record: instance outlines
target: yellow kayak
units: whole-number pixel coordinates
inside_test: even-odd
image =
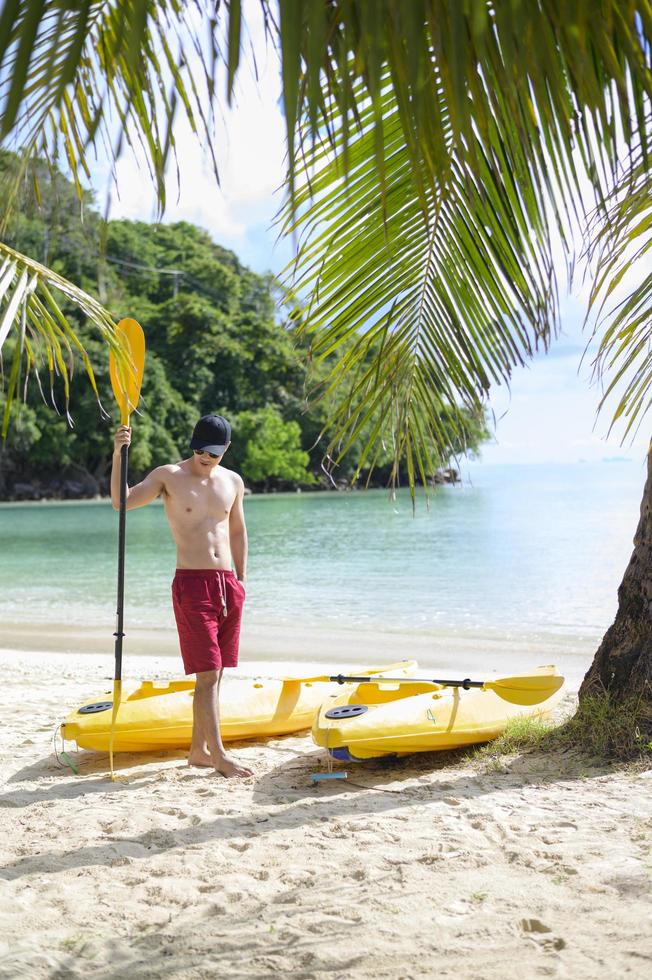
[[[500,735],[512,719],[526,716],[542,719],[548,717],[560,699],[564,680],[553,666],[537,667],[523,676],[499,678],[485,682],[452,682],[455,686],[414,678],[403,683],[380,679],[376,682],[363,681],[321,707],[314,720],[312,731],[314,742],[327,749],[332,758],[342,761],[354,761],[384,756],[452,749],[488,741]]]
[[[333,699],[341,688],[335,683],[314,681],[309,678],[243,678],[233,677],[223,682],[220,693],[221,734],[225,741],[286,734],[309,729],[320,705],[326,700]],[[168,681],[145,680],[130,690],[125,686],[117,714],[112,749],[117,752],[138,752],[190,747],[192,731],[192,707],[195,682],[191,679]],[[87,701],[67,717],[59,729],[64,740],[75,741],[80,748],[108,751],[112,711],[111,691]],[[416,671],[416,661],[402,661],[385,667],[360,671],[363,675],[389,672],[408,677]]]

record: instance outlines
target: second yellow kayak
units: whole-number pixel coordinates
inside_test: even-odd
[[[354,761],[384,756],[452,749],[492,740],[503,732],[510,720],[519,717],[547,718],[559,701],[564,680],[552,665],[533,669],[519,678],[499,678],[483,687],[467,689],[443,686],[434,682],[408,679],[405,683],[367,682],[358,684],[322,706],[315,718],[312,730],[314,742],[328,750],[331,757],[341,761]]]

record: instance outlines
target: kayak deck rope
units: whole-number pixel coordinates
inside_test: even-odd
[[[333,765],[333,759],[328,747],[329,734],[333,726],[329,724],[326,730],[326,746],[325,744],[327,763],[327,773],[311,773],[310,778],[313,783],[336,779],[348,779],[348,772],[339,770],[335,772]]]
[[[61,728],[61,722],[56,724],[53,733],[53,747],[56,761],[60,768],[64,768],[69,767],[75,775],[78,775],[78,768],[65,750],[65,741],[62,735],[61,738],[61,742],[62,744],[60,753],[57,747],[57,733],[59,733]]]

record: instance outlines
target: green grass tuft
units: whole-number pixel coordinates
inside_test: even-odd
[[[499,737],[473,751],[473,758],[484,759],[528,751],[541,749],[545,739],[549,737],[551,733],[550,723],[532,717],[518,717],[508,723],[504,731]]]
[[[609,692],[581,699],[574,715],[550,733],[542,748],[571,749],[601,758],[628,761],[652,756],[652,705],[649,699],[637,696],[623,701],[615,699]]]
[[[473,751],[471,758],[478,761],[498,760],[502,756],[528,752],[572,751],[583,756],[620,761],[649,760],[652,756],[652,705],[649,699],[637,697],[622,701],[615,698],[608,692],[582,699],[573,715],[559,725],[528,717],[517,718],[510,722],[501,736]]]

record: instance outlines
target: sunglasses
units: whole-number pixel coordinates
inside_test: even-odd
[[[219,459],[221,455],[212,453],[203,450],[193,449],[193,453],[198,456],[208,455],[212,459]]]

